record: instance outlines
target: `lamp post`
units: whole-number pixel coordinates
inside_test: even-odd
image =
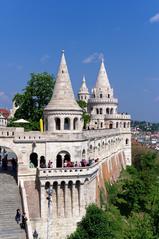
[[[47,239],[49,239],[49,230],[50,216],[50,207],[52,200],[51,199],[53,191],[50,187],[46,190],[47,195],[48,205],[48,213],[47,228]]]
[[[33,234],[33,239],[38,239],[38,234],[36,230],[36,228]]]

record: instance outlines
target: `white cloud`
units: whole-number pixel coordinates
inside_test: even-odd
[[[50,58],[51,57],[47,54],[43,55],[40,59],[40,61],[43,65],[44,64],[47,62],[48,62],[48,61]]]
[[[10,102],[9,101],[9,97],[2,91],[0,91],[0,103],[2,104]]]
[[[149,19],[150,23],[154,23],[159,22],[159,13],[156,14]]]
[[[98,53],[96,52],[92,54],[86,58],[82,61],[84,64],[90,64],[90,63],[98,61],[98,60],[102,60],[104,57],[103,53]]]

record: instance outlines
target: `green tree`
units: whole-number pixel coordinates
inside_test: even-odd
[[[83,110],[83,114],[82,117],[84,121],[84,127],[85,129],[87,125],[90,121],[90,116],[87,112],[86,110],[87,108],[87,103],[84,101],[81,100],[77,101],[77,102],[82,109]]]
[[[71,239],[118,239],[122,238],[122,225],[121,227],[122,222],[121,217],[118,210],[114,207],[111,207],[105,211],[104,211],[96,206],[97,205],[91,204],[87,209],[86,215],[85,216],[79,224],[76,231],[68,238]]]
[[[19,94],[19,93],[14,96],[13,101],[15,101],[15,105],[19,107],[16,112],[15,115],[15,119],[18,119],[23,118],[30,121],[30,123],[29,127],[34,130],[38,130],[39,128],[39,121],[43,114],[44,107],[47,105],[51,98],[54,86],[55,80],[54,82],[54,77],[49,74],[45,72],[43,73],[31,73],[31,78],[28,82],[22,94]]]

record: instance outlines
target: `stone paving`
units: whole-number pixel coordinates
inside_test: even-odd
[[[17,208],[21,208],[21,201],[18,187],[14,177],[10,170],[6,171],[2,171],[0,168],[0,239],[26,239],[26,235],[23,229],[21,229],[19,224],[17,224],[15,220],[15,216]]]

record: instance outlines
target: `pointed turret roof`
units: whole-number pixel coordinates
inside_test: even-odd
[[[77,103],[74,95],[72,87],[68,70],[65,58],[64,51],[62,51],[62,54],[60,63],[57,75],[54,89],[52,97],[49,103],[46,107],[45,110],[63,110],[68,111],[70,110],[81,111],[81,109]]]
[[[97,78],[97,79],[96,83],[95,88],[102,88],[100,89],[106,88],[104,89],[109,89],[111,88],[110,85],[107,74],[104,63],[104,62],[103,58],[101,64],[99,71]]]
[[[79,93],[84,93],[89,94],[89,93],[86,83],[85,76],[83,76],[82,84],[80,88]]]

